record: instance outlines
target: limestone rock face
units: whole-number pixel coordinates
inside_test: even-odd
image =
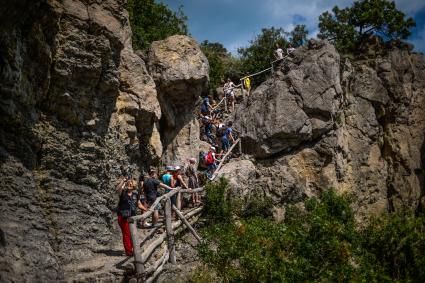
[[[235,189],[243,188],[244,189],[250,189],[250,183],[256,176],[256,168],[254,164],[249,160],[232,160],[227,163],[225,163],[221,169],[219,174],[218,174],[217,178],[225,177],[229,181],[231,186]],[[250,193],[245,190],[241,190],[237,192],[239,192],[239,196],[243,197],[243,195],[247,195]]]
[[[284,75],[280,70],[275,77],[270,79],[253,91],[252,95],[235,113],[236,127],[240,129],[244,151],[253,155],[258,158],[265,158],[313,140],[328,132],[332,128],[331,117],[337,106],[336,97],[342,93],[339,76],[339,55],[335,50],[333,46],[325,42],[313,42],[307,47],[302,47],[297,51],[295,59],[289,63],[285,63],[285,67],[290,70]]]
[[[84,260],[109,249],[111,245],[121,240],[114,212],[117,202],[113,185],[121,174],[120,166],[128,167],[131,163],[136,171],[143,171],[148,164],[162,157],[162,145],[159,132],[161,113],[154,81],[147,72],[145,62],[135,55],[131,46],[131,34],[124,0],[90,1],[81,0],[45,1],[5,0],[0,7],[0,94],[0,160],[0,194],[2,200],[0,206],[0,282],[58,282],[72,279],[72,272],[65,278],[64,271],[68,264]]]
[[[198,97],[206,90],[206,86],[209,79],[209,65],[197,42],[192,38],[186,36],[176,35],[161,41],[154,42],[151,46],[149,53],[149,69],[156,83],[158,92],[158,96],[163,116],[161,120],[161,135],[165,151],[163,157],[164,163],[177,164],[181,164],[186,159],[192,157],[197,157],[199,152],[199,126],[193,115]]]
[[[385,56],[367,61],[345,59],[342,63],[333,47],[326,42],[313,40],[296,51],[292,60],[281,65],[270,79],[255,89],[252,94],[236,112],[234,117],[237,130],[241,133],[243,151],[255,157],[253,164],[259,177],[250,180],[251,189],[255,191],[261,190],[275,201],[276,205],[289,202],[296,203],[332,187],[341,192],[353,193],[356,197],[355,210],[359,221],[382,212],[406,209],[417,210],[423,209],[424,189],[425,83],[425,60],[423,56],[398,49],[387,50]]]

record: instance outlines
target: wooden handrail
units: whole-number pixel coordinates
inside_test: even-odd
[[[166,199],[171,197],[175,194],[180,192],[183,193],[194,193],[202,191],[204,188],[202,187],[194,189],[183,189],[179,188],[175,188],[173,189],[169,192],[157,198],[148,211],[140,215],[133,216],[128,219],[128,222],[131,223],[146,219],[147,218],[154,212],[155,208],[158,204],[160,202]]]
[[[225,161],[227,157],[235,147],[240,141],[240,138],[238,138],[233,144],[225,155],[222,159],[217,168],[213,174],[213,175],[210,180],[214,180]]]
[[[222,102],[223,103],[226,97],[225,95],[220,102],[214,107],[211,109],[214,110],[219,107],[217,106],[220,106]]]
[[[172,208],[181,220],[192,233],[196,239],[197,239],[200,243],[202,239],[201,238],[197,233],[193,227],[192,227],[188,221],[184,216],[180,210],[175,206],[173,204]]]
[[[147,246],[141,256],[140,261],[143,264],[147,262],[150,258],[155,250],[164,242],[167,236],[166,233],[163,233],[154,241]],[[183,215],[186,219],[190,218],[201,212],[201,211],[203,207],[199,207]],[[180,220],[172,223],[172,230],[176,230],[184,223]]]

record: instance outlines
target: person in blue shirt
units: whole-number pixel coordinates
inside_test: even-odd
[[[228,151],[230,146],[230,142],[233,144],[235,142],[232,132],[233,134],[233,128],[232,130],[233,123],[230,121],[229,120],[227,127],[225,126],[224,125],[222,130],[221,128],[222,133],[221,140],[222,145],[222,149],[225,153],[226,152]]]

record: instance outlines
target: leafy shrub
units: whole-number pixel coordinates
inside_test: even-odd
[[[362,244],[365,254],[365,260],[375,271],[368,277],[374,276],[376,280],[380,281],[393,279],[402,282],[425,282],[425,217],[416,217],[409,215],[390,215],[386,217],[381,217],[371,222],[371,224],[362,231]]]
[[[212,223],[203,231],[206,241],[199,249],[199,253],[204,262],[225,282],[303,282],[307,281],[342,282],[386,282],[396,280],[407,282],[424,282],[425,226],[424,217],[389,215],[382,216],[364,228],[356,227],[353,212],[351,208],[352,198],[346,195],[340,196],[330,189],[317,198],[308,199],[305,204],[305,211],[292,207],[288,207],[284,223],[277,223],[271,219],[251,215],[233,222],[228,214],[226,220]],[[225,212],[231,214],[231,209],[227,205]]]
[[[232,204],[228,194],[229,181],[221,177],[217,183],[210,182],[205,186],[206,192],[204,211],[207,220],[211,223],[223,222],[227,221],[231,218],[232,214]]]

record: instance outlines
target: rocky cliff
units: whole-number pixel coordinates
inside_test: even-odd
[[[113,245],[120,242],[121,236],[116,224],[114,185],[123,168],[131,167],[135,176],[165,159],[179,162],[188,157],[197,156],[198,150],[195,145],[189,146],[177,156],[172,153],[176,146],[199,138],[197,123],[188,118],[194,107],[194,103],[184,104],[199,96],[208,80],[208,63],[195,41],[185,37],[177,37],[152,45],[149,67],[153,76],[148,73],[147,63],[135,54],[131,46],[131,34],[124,0],[93,1],[89,0],[18,0],[6,0],[0,6],[0,83],[1,100],[0,157],[0,197],[0,282],[54,282],[72,279],[76,271],[73,264],[110,251]]]
[[[356,198],[356,207],[358,219],[386,211],[409,209],[413,211],[423,209],[425,186],[424,178],[425,92],[425,59],[422,55],[410,52],[408,48],[392,48],[379,57],[352,60],[342,59],[331,45],[323,41],[311,40],[308,45],[298,49],[291,60],[282,63],[273,76],[255,90],[236,111],[234,118],[242,140],[243,151],[250,157],[227,164],[224,168],[223,175],[232,178],[240,172],[240,167],[246,168],[243,172],[253,172],[237,177],[247,184],[241,192],[248,197],[252,191],[271,197],[276,205],[276,213],[279,214],[282,204],[300,202],[306,197],[315,195],[320,191],[332,187],[341,192],[351,192]]]
[[[141,59],[131,48],[131,34],[124,0],[4,0],[0,8],[0,196],[0,282],[52,282],[73,280],[78,272],[77,263],[92,259],[99,255],[120,252],[111,248],[120,243],[121,234],[116,226],[114,184],[124,168],[131,167],[135,176],[160,163],[181,163],[185,158],[199,156],[199,122],[193,118],[196,100],[205,89],[208,79],[208,62],[193,39],[182,36],[174,36],[153,44],[145,59]],[[326,42],[310,41],[308,45],[297,50],[291,60],[280,65],[272,76],[239,105],[233,119],[241,137],[244,155],[224,166],[221,174],[228,177],[240,196],[250,198],[260,194],[273,198],[277,217],[281,214],[284,203],[301,203],[304,199],[330,187],[342,192],[351,192],[357,197],[356,206],[359,221],[370,214],[407,208],[417,210],[424,209],[425,58],[406,49],[392,49],[374,59],[350,60],[343,58]],[[108,278],[113,280],[117,274],[102,274]]]

